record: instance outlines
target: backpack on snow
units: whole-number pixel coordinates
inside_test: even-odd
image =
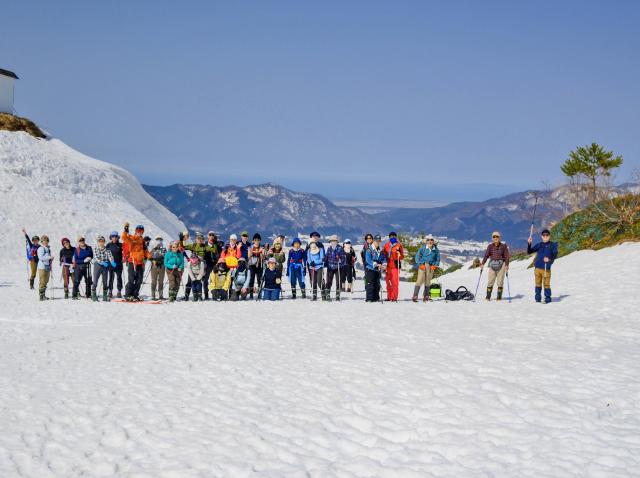
[[[445,301],[456,301],[465,300],[469,301],[474,299],[474,294],[469,291],[465,286],[460,286],[454,291],[447,289],[445,295]]]

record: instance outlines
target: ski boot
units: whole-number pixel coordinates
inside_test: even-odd
[[[292,300],[295,300],[296,299],[296,295],[297,293],[295,288],[292,288],[291,293],[292,291]]]
[[[413,302],[416,303],[418,302],[418,296],[420,287],[418,286],[414,286],[414,291],[412,299]]]
[[[78,294],[73,294],[72,296],[72,300],[79,300],[80,298]]]
[[[98,299],[96,291],[92,291],[91,294],[91,299],[93,302],[97,302],[98,300]]]
[[[301,289],[301,297],[302,299],[306,299],[306,291],[305,289]]]
[[[64,289],[64,299],[68,299],[69,297],[69,291],[68,289]]]
[[[122,299],[122,294],[120,290],[118,290],[117,295],[116,297],[120,299]]]
[[[544,291],[544,303],[546,304],[551,302],[552,300],[551,293],[551,289],[547,288],[545,288]]]
[[[314,290],[312,296],[312,301],[317,301],[317,291]]]
[[[156,299],[156,295],[155,291],[152,291],[151,301],[152,300],[154,301],[158,299]]]
[[[110,300],[109,295],[107,291],[103,291],[103,296],[102,298],[103,302],[109,302]]]
[[[485,299],[490,302],[491,298],[493,287],[487,287],[486,295]]]
[[[35,279],[34,278],[30,278],[32,279],[29,279],[30,289],[33,290],[34,288],[34,283]]]
[[[42,301],[48,300],[48,299],[45,295],[45,290],[47,289],[41,289],[43,288],[39,289],[39,300]]]
[[[169,291],[169,302],[175,302],[176,300],[176,292],[172,291]]]
[[[541,303],[541,298],[542,288],[540,287],[535,287],[535,300],[537,303]]]
[[[497,291],[497,295],[496,300],[498,301],[502,300],[503,288],[504,287],[498,287]]]

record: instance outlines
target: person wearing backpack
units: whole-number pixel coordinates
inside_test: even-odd
[[[380,247],[381,235],[377,235],[372,238],[373,239],[365,251],[365,258],[364,262],[365,266],[366,288],[366,302],[380,302],[380,285],[382,272],[385,268],[387,260],[386,256]]]
[[[231,285],[229,291],[229,300],[234,301],[247,300],[250,284],[251,274],[247,267],[246,260],[241,257],[238,261],[238,266],[234,269],[231,270]]]
[[[324,248],[319,247],[315,237],[311,237],[311,239],[307,249],[307,264],[309,269],[312,291],[312,300],[317,301],[317,290],[319,285],[321,289],[321,296],[323,300],[325,299],[323,275],[324,267],[324,260],[325,252]]]
[[[117,231],[111,231],[109,238],[109,243],[106,244],[106,248],[110,251],[117,266],[109,268],[108,273],[108,298],[112,299],[113,295],[114,281],[116,284],[117,293],[116,298],[122,298],[123,281],[122,277],[123,271],[124,256],[123,251],[123,244],[119,241],[120,237]]]
[[[261,244],[261,236],[259,233],[255,233],[252,239],[252,244],[248,251],[248,259],[244,262],[246,267],[248,263],[248,269],[249,281],[248,285],[249,293],[249,298],[253,299],[255,291],[256,293],[263,270],[263,264],[265,257],[265,249]]]
[[[98,301],[97,293],[98,281],[102,278],[102,285],[103,301],[109,301],[108,292],[108,271],[110,267],[115,269],[116,265],[113,255],[106,246],[106,241],[104,236],[101,235],[97,237],[96,246],[94,250],[92,282],[91,291],[91,297],[94,302]]]
[[[91,247],[87,245],[84,236],[80,236],[77,240],[77,246],[75,249],[73,256],[73,264],[74,274],[72,294],[72,300],[79,300],[79,288],[81,280],[84,280],[86,289],[86,298],[90,298],[91,294],[90,264],[93,258],[93,251]]]
[[[325,251],[325,256],[324,260],[326,272],[326,286],[323,291],[324,295],[323,300],[330,301],[331,289],[335,279],[336,289],[335,301],[340,301],[341,283],[340,273],[346,262],[346,259],[344,251],[338,242],[338,235],[332,235],[329,239],[329,245]]]
[[[415,263],[418,269],[417,279],[414,287],[413,302],[418,302],[418,297],[421,285],[424,285],[423,302],[431,301],[430,289],[431,281],[437,268],[440,264],[440,253],[434,238],[430,233],[424,238],[424,242],[418,251],[415,256]]]
[[[167,251],[163,243],[163,238],[157,235],[154,246],[151,250],[151,267],[150,271],[151,281],[151,288],[152,300],[156,300],[157,297],[160,301],[164,299],[163,295],[165,271],[164,262],[164,257]]]
[[[396,232],[389,232],[389,240],[385,245],[383,250],[387,260],[387,264],[385,276],[387,291],[387,299],[392,302],[397,302],[399,293],[399,275],[401,267],[401,262],[404,258],[404,250],[403,245],[398,241]]]
[[[505,275],[508,271],[509,265],[510,253],[507,244],[501,241],[501,235],[498,231],[492,232],[492,241],[488,246],[481,264],[481,270],[489,260],[489,265],[487,285],[486,296],[487,301],[491,300],[493,288],[496,281],[498,287],[496,300],[502,300],[503,288]]]
[[[69,299],[69,285],[73,286],[73,267],[72,269],[74,249],[72,246],[69,239],[65,237],[61,241],[62,247],[59,253],[59,264],[62,269],[62,273],[64,293],[64,298]]]
[[[170,244],[170,250],[165,253],[164,260],[164,265],[169,285],[168,290],[169,302],[176,302],[184,267],[184,251],[180,250],[180,241],[175,241]]]
[[[537,253],[534,260],[535,294],[535,301],[541,303],[542,288],[544,287],[544,303],[550,303],[552,299],[551,288],[551,267],[558,255],[558,244],[551,241],[551,234],[548,229],[544,229],[541,233],[542,241],[532,246],[532,237],[528,238],[527,254]]]
[[[45,296],[46,289],[50,279],[51,271],[51,267],[53,259],[49,245],[49,239],[47,235],[43,235],[41,239],[40,244],[37,250],[38,263],[37,264],[39,283],[39,300],[42,301],[50,299]]]
[[[29,267],[29,279],[30,289],[34,289],[34,284],[37,273],[38,267],[38,257],[37,252],[40,245],[40,240],[39,236],[35,235],[30,238],[27,233],[23,227],[22,231],[25,237],[26,241],[26,254]]]
[[[346,239],[344,242],[342,247],[345,255],[345,263],[342,267],[340,275],[341,283],[341,290],[344,292],[353,292],[353,284],[356,278],[355,265],[357,262],[357,255],[350,240]]]

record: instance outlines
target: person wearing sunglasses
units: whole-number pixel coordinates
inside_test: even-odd
[[[486,296],[487,301],[491,300],[493,288],[496,281],[498,286],[496,299],[501,300],[502,298],[505,274],[508,272],[510,255],[509,249],[506,243],[501,241],[501,234],[496,231],[492,233],[492,241],[487,248],[481,264],[481,269],[483,269],[488,260],[489,262],[488,279],[487,283]]]
[[[430,289],[432,279],[437,268],[440,264],[440,253],[433,236],[430,234],[424,238],[424,242],[419,249],[415,256],[415,263],[418,269],[417,279],[414,288],[414,292],[412,298],[413,302],[418,302],[420,287],[424,284],[423,301],[427,302],[431,300]]]
[[[542,289],[544,286],[544,303],[550,303],[552,299],[551,290],[551,267],[558,255],[558,244],[551,241],[551,234],[548,229],[544,229],[541,233],[542,241],[532,246],[532,237],[528,238],[527,254],[535,253],[534,266],[535,288],[535,301],[539,303],[542,301]]]

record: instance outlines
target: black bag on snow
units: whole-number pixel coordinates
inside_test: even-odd
[[[474,294],[469,291],[465,286],[460,286],[454,291],[447,289],[445,295],[445,301],[452,301],[467,300],[469,301],[474,299]]]

